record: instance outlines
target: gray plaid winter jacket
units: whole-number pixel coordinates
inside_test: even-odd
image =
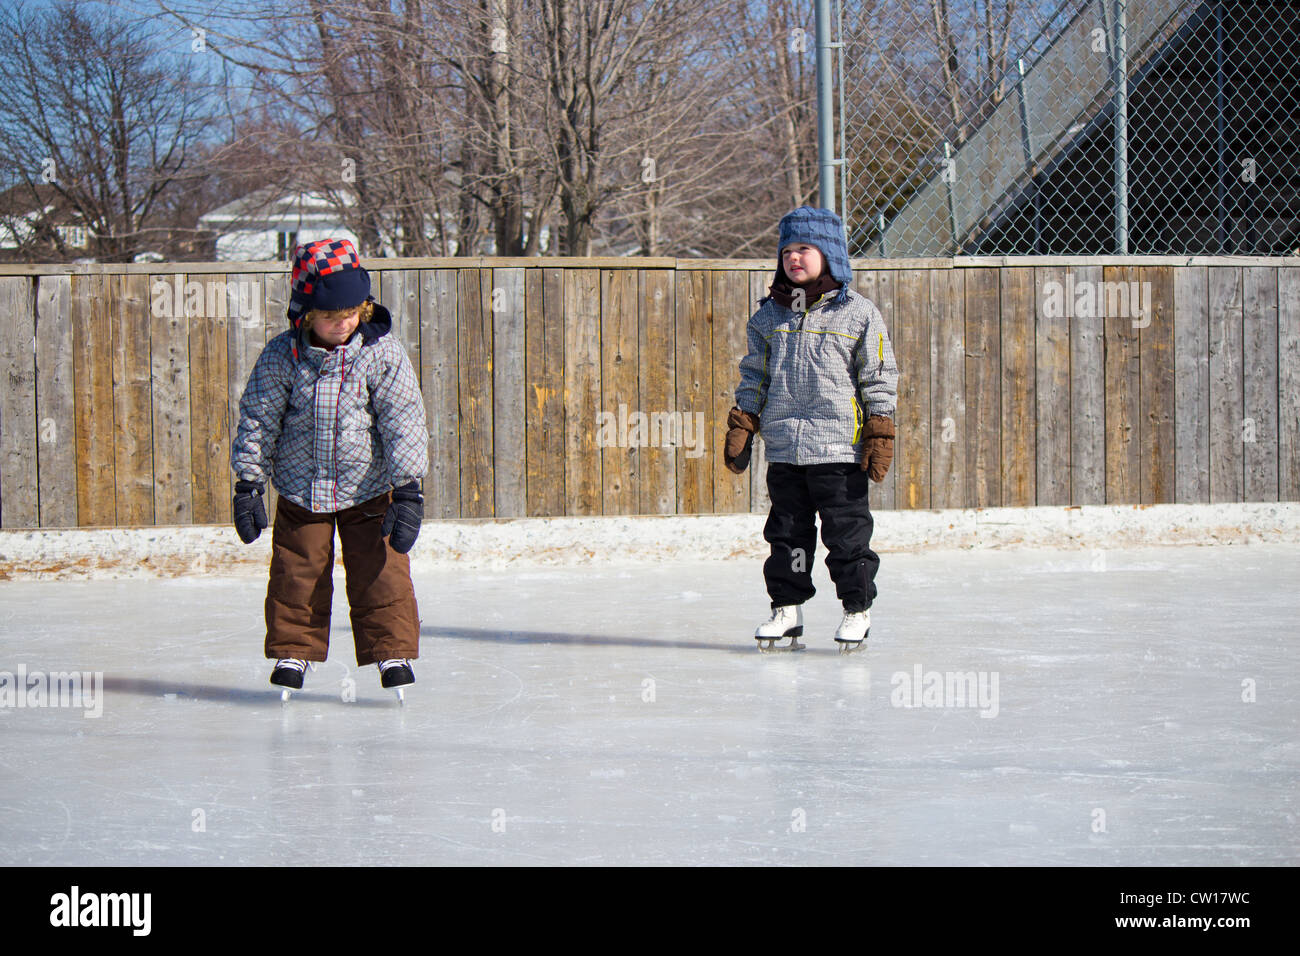
[[[740,363],[741,381],[735,393],[737,407],[759,417],[767,461],[803,465],[860,461],[862,424],[871,414],[894,418],[899,373],[883,318],[873,302],[849,288],[846,302],[833,303],[834,293],[826,294],[801,314],[768,298],[751,317],[747,326],[748,352]]]
[[[240,421],[231,454],[232,467],[240,479],[265,483],[269,475],[278,493],[312,512],[335,512],[376,497],[392,488],[423,479],[428,469],[426,421],[423,400],[413,368],[399,342],[391,334],[391,315],[376,303],[372,321],[363,325],[347,344],[330,351],[311,345],[305,332],[299,341],[297,359],[293,353],[295,330],[288,330],[270,341],[259,356],[240,402]]]

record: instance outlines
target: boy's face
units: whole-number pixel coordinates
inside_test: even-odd
[[[824,267],[824,259],[819,249],[815,246],[802,243],[792,243],[781,250],[782,263],[786,274],[794,284],[800,284],[814,280],[821,275]]]
[[[361,310],[359,306],[354,309],[318,314],[311,324],[311,332],[329,347],[341,345],[347,342],[357,329]]]

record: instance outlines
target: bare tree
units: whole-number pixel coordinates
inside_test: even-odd
[[[148,225],[169,190],[176,190],[207,121],[202,86],[189,79],[189,63],[160,51],[141,23],[126,20],[111,11],[70,2],[51,7],[29,8],[20,3],[0,11],[0,118],[0,150],[9,180],[30,191],[34,203],[40,200],[37,186],[49,188],[88,231],[90,255],[106,261],[127,261],[137,252],[166,238],[166,227]],[[64,258],[76,254],[54,233],[54,254]]]

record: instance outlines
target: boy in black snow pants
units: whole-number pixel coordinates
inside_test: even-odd
[[[816,544],[815,517],[820,514],[826,563],[845,613],[835,637],[846,649],[860,646],[868,633],[879,559],[870,546],[873,523],[867,504],[868,480],[882,481],[892,461],[898,372],[885,324],[875,304],[851,289],[852,278],[843,224],[832,211],[804,206],[784,216],[779,225],[779,253],[775,281],[747,325],[748,353],[741,361],[735,408],[730,411],[724,457],[728,469],[740,474],[748,464],[753,436],[761,430],[765,442],[771,510],[763,533],[772,550],[763,568],[773,614],[754,634],[762,642],[803,635],[802,604],[815,594],[810,568]]]

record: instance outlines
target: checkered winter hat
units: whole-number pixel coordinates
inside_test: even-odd
[[[838,215],[831,210],[807,206],[802,206],[785,215],[779,223],[778,276],[785,275],[780,258],[780,251],[792,243],[802,243],[815,246],[822,253],[832,278],[842,286],[836,301],[846,299],[853,277],[848,255],[846,235],[842,221]]]
[[[362,268],[353,244],[348,239],[324,239],[296,246],[293,257],[290,298],[286,316],[296,330],[307,312],[313,310],[329,311],[350,308],[362,304],[370,295],[370,281],[367,271]]]

